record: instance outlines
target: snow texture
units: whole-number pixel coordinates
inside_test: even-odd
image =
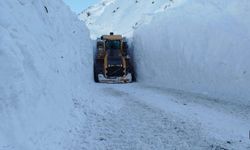
[[[145,25],[137,30],[134,35],[135,56],[137,64],[138,80],[144,83],[150,83],[155,86],[181,90],[190,92],[197,93],[224,100],[230,103],[244,104],[250,106],[250,50],[250,18],[250,10],[249,12],[250,2],[247,0],[240,1],[228,0],[224,1],[214,0],[209,1],[192,0],[181,3],[178,7],[174,7],[154,18],[150,25]]]
[[[79,99],[83,101],[87,86],[92,78],[91,70],[86,67],[90,65],[92,60],[92,49],[88,30],[64,4],[61,0],[55,0],[51,1],[43,0],[1,0],[0,3],[0,98],[0,150],[22,150],[55,149],[74,149],[74,145],[70,144],[75,138],[76,129],[80,128],[84,120],[74,108],[74,104],[73,100]]]

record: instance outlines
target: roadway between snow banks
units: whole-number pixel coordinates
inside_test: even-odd
[[[84,149],[113,150],[164,150],[168,149],[193,150],[222,150],[226,149],[231,150],[250,149],[250,141],[248,138],[248,131],[250,128],[250,109],[246,106],[239,106],[221,102],[215,99],[212,99],[179,91],[145,86],[136,83],[130,84],[115,85],[111,84],[96,84],[95,93],[99,93],[103,97],[93,97],[94,101],[100,104],[100,112],[94,113],[88,113],[87,121],[84,127],[85,132],[81,136],[85,144]]]

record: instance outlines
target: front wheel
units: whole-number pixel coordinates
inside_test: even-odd
[[[136,75],[133,68],[130,68],[129,74],[130,73],[132,78],[132,82],[136,82]]]
[[[97,84],[99,81],[98,74],[95,64],[93,70],[94,70],[93,74],[94,72],[94,80]]]
[[[136,76],[134,72],[130,74],[132,74],[132,82],[136,82]]]
[[[129,73],[131,73],[132,78],[132,82],[136,82],[136,74],[133,66],[131,65],[129,69]]]

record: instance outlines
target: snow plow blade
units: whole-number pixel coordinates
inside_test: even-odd
[[[125,76],[123,77],[116,77],[108,78],[104,77],[104,76],[103,74],[99,74],[98,77],[99,82],[102,83],[131,83],[132,81],[132,76],[130,73]]]

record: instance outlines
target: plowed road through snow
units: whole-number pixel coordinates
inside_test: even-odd
[[[213,150],[236,149],[234,150],[245,149],[250,149],[250,141],[248,138],[248,132],[250,128],[250,109],[246,106],[235,105],[201,96],[168,89],[164,89],[144,86],[137,84],[116,85],[110,84],[97,84],[96,93],[99,93],[103,98],[93,96],[93,103],[100,103],[100,112],[95,113],[91,113],[91,107],[89,110],[86,124],[83,126],[86,132],[81,135],[84,144],[83,149],[110,150],[172,150],[176,149],[185,150],[198,150],[202,149]]]

